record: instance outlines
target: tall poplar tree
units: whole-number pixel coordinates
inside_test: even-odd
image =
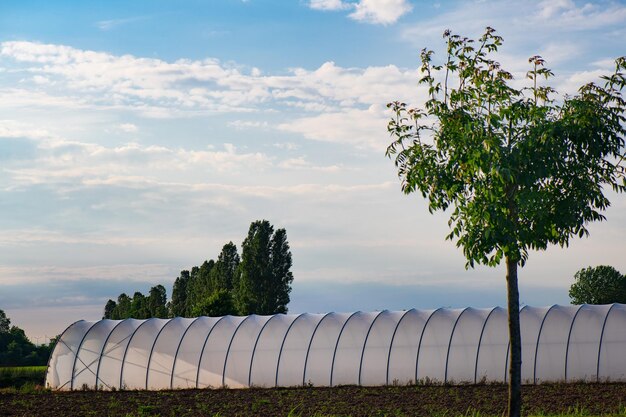
[[[274,234],[271,241],[271,268],[273,285],[272,285],[268,295],[274,304],[273,309],[275,313],[288,313],[287,305],[290,300],[291,285],[293,281],[293,275],[291,271],[292,263],[292,257],[285,229],[278,229]]]
[[[291,254],[287,240],[285,229],[279,229],[274,234],[274,228],[266,219],[251,223],[248,234],[242,245],[242,254],[236,291],[236,305],[240,314],[270,314],[287,312],[287,305],[294,275],[290,272],[291,264]]]
[[[106,304],[104,310],[104,314],[103,319],[112,319],[114,314],[115,308],[117,307],[117,303],[113,300],[109,299]]]
[[[112,313],[112,319],[125,319],[131,317],[131,298],[127,294],[123,293],[118,296],[116,306]]]
[[[206,261],[206,259],[200,267],[194,266],[191,271],[190,278],[187,288],[187,309],[186,311],[187,317],[192,317],[195,306],[199,304],[212,295],[214,291],[211,280],[211,272],[216,262],[213,259]]]
[[[162,285],[158,285],[151,288],[147,300],[147,307],[149,312],[149,316],[159,318],[167,318],[168,312],[166,306],[167,301],[166,290]]]
[[[232,241],[224,245],[211,272],[211,283],[214,293],[220,291],[232,291],[237,278],[236,274],[240,263],[240,258],[236,246]]]
[[[188,285],[190,278],[190,274],[188,270],[181,270],[179,277],[177,277],[174,283],[172,293],[172,298],[170,306],[171,310],[171,315],[174,317],[185,317],[187,310],[187,291]]]

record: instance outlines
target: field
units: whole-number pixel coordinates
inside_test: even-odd
[[[16,387],[18,388],[24,385],[42,385],[45,377],[46,366],[26,366],[24,367],[0,367],[0,388],[12,387]]]
[[[506,408],[507,387],[503,385],[467,385],[463,386],[429,386],[377,387],[371,388],[348,386],[329,388],[317,388],[218,390],[137,391],[97,392],[84,391],[56,392],[34,389],[26,390],[6,389],[0,390],[0,416],[175,416],[200,416],[219,417],[242,416],[292,417],[301,416],[329,417],[350,416],[355,417],[452,416],[500,416]],[[558,416],[626,415],[626,384],[546,384],[523,387],[524,415]]]

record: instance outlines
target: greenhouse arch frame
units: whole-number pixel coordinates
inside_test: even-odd
[[[78,321],[69,326],[61,335],[50,358],[46,378],[46,386],[58,390],[93,389],[147,389],[220,388],[360,385],[371,386],[397,384],[507,382],[509,345],[506,309],[499,307],[480,309],[469,307],[461,309],[442,308],[430,310],[389,311],[290,315],[286,314],[162,319]],[[536,307],[524,306],[520,311],[522,339],[522,381],[527,384],[562,381],[626,381],[626,304],[595,305]]]

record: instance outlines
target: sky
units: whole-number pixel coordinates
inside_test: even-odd
[[[441,61],[444,29],[477,39],[487,25],[495,28],[505,41],[497,58],[522,84],[530,55],[541,54],[556,75],[552,85],[562,93],[574,94],[578,87],[612,71],[614,58],[626,54],[626,1],[551,1],[283,0],[153,0],[85,2],[20,0],[0,2],[0,308],[34,340],[56,335],[77,319],[100,319],[107,299],[163,284],[171,295],[171,286],[180,271],[216,257],[224,244],[232,240],[240,248],[252,220],[267,219],[277,228],[285,228],[292,249],[294,281],[289,312],[311,312],[505,305],[504,267],[466,269],[462,251],[444,238],[448,232],[447,213],[429,214],[421,195],[402,195],[393,162],[385,157],[389,101],[401,100],[418,107],[426,95],[418,84],[419,50],[428,46]],[[534,252],[519,274],[521,303],[535,305],[566,304],[576,270],[606,263],[626,273],[626,196],[608,193],[612,205],[605,213],[607,221],[591,225],[589,238],[572,240],[569,248]]]

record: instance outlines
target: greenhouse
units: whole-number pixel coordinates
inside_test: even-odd
[[[476,308],[316,314],[182,318],[169,319],[78,321],[63,332],[50,358],[46,379],[46,386],[59,390],[94,389],[147,389],[220,388],[360,385],[371,386],[391,384],[507,382],[509,345],[506,309],[497,307],[489,309]],[[522,381],[528,384],[552,381],[626,381],[626,304],[569,306],[525,307],[520,310],[522,342]]]

